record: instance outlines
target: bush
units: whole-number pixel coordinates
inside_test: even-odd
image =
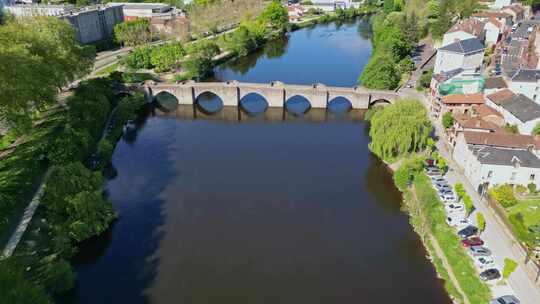
[[[445,112],[443,115],[442,119],[442,123],[445,129],[448,129],[452,127],[454,123],[454,119],[451,112]]]
[[[175,42],[152,48],[150,54],[150,62],[153,67],[155,67],[156,71],[161,72],[168,71],[174,69],[177,65],[180,60],[187,54],[183,47],[181,43]]]
[[[455,186],[455,190],[457,195],[459,198],[463,198],[466,194],[464,187],[462,183],[457,183]]]
[[[85,159],[89,156],[90,147],[92,146],[93,140],[90,134],[85,130],[76,130],[69,126],[66,126],[62,132],[49,144],[47,158],[54,164],[64,164]]]
[[[43,283],[47,290],[54,294],[60,294],[69,290],[73,288],[75,284],[76,275],[71,266],[67,261],[61,259],[53,262],[47,261],[41,270],[44,274]]]
[[[527,186],[528,190],[530,194],[535,194],[536,192],[536,190],[537,188],[535,183],[529,183]]]
[[[494,199],[505,208],[508,208],[513,206],[517,204],[518,202],[514,195],[514,193],[511,185],[506,184],[497,187],[493,187],[493,188],[489,190],[489,193],[493,199]]]
[[[433,70],[429,70],[429,71],[423,73],[420,78],[417,85],[417,88],[429,88],[430,86],[433,73]]]
[[[507,258],[505,258],[504,261],[503,274],[503,278],[506,279],[514,272],[518,265],[514,260]]]
[[[98,150],[97,150],[100,160],[100,168],[104,168],[104,167],[110,160],[113,154],[114,150],[114,146],[110,141],[105,138],[98,143]]]
[[[127,56],[125,58],[122,62],[124,64],[128,67],[132,69],[150,69],[154,67],[152,63],[152,48],[147,46],[143,46],[145,47],[140,47],[136,48]]]
[[[484,231],[486,226],[486,222],[483,214],[479,212],[476,215],[477,225],[480,232],[482,232]]]

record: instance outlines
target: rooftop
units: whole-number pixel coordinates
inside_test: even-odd
[[[479,36],[482,33],[484,29],[485,23],[479,20],[475,19],[466,19],[468,20],[460,21],[450,28],[447,32],[448,33],[456,32],[459,31],[463,31],[475,36]]]
[[[501,105],[504,109],[520,120],[520,121],[525,122],[540,118],[540,105],[536,103],[521,93],[504,102]]]
[[[473,17],[484,18],[491,18],[489,17],[498,18],[507,18],[512,17],[511,15],[505,12],[499,11],[483,11],[481,12],[480,12],[473,14]]]
[[[506,101],[507,101],[511,99],[516,95],[510,90],[508,89],[504,89],[488,95],[487,94],[486,98],[498,105],[500,105]]]
[[[490,77],[485,80],[485,84],[484,88],[487,89],[498,89],[507,88],[507,84],[506,83],[502,77]]]
[[[447,95],[442,97],[442,102],[445,104],[481,104],[485,103],[484,95],[481,93],[476,93],[472,94],[453,94]]]
[[[537,147],[536,142],[533,136],[527,135],[516,134],[502,133],[495,133],[475,132],[465,131],[463,133],[465,140],[467,144],[509,148],[520,149],[527,149],[531,147]]]
[[[512,81],[521,82],[536,82],[539,77],[540,79],[540,70],[534,69],[519,69],[512,77]]]
[[[440,48],[439,51],[447,51],[457,53],[466,54],[480,51],[484,49],[484,46],[482,42],[477,38],[470,38],[468,39],[462,40],[452,43]]]
[[[469,115],[463,114],[454,114],[454,119],[465,129],[470,129],[487,130],[493,132],[501,131],[501,128],[492,122],[486,121],[479,117],[473,117]]]
[[[480,163],[485,164],[507,166],[513,166],[517,164],[523,167],[532,168],[540,168],[540,160],[534,154],[527,150],[520,150],[504,148],[484,146],[469,146],[469,147]]]

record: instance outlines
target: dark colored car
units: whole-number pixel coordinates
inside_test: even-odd
[[[498,279],[501,277],[500,271],[494,268],[490,268],[492,269],[488,269],[480,273],[480,278],[485,281],[493,280]]]
[[[461,238],[466,239],[475,235],[478,233],[478,228],[474,226],[470,225],[466,227],[458,232],[458,234]]]
[[[477,237],[471,237],[461,241],[461,242],[464,247],[481,246],[485,243],[484,242],[481,238]]]

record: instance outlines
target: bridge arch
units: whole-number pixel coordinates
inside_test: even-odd
[[[297,94],[287,98],[285,101],[284,105],[285,109],[295,115],[301,115],[306,113],[310,110],[312,106],[311,102],[308,97],[302,94]]]
[[[269,106],[269,100],[265,95],[260,92],[254,91],[248,92],[240,95],[239,102],[239,107],[244,111],[249,114],[256,114],[265,112]]]
[[[380,99],[372,100],[370,101],[369,106],[370,108],[376,106],[386,106],[392,104],[392,101],[382,98],[378,98]]]
[[[214,92],[207,90],[208,91],[203,91],[196,95],[195,99],[195,106],[202,112],[209,115],[214,114],[222,110],[224,105],[222,97]]]
[[[328,101],[327,107],[331,112],[340,113],[344,113],[349,111],[353,108],[353,104],[349,97],[338,95],[340,96],[331,97],[333,98]]]

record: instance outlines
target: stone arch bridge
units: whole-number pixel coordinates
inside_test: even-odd
[[[342,97],[346,99],[350,102],[353,109],[368,109],[371,105],[385,104],[389,104],[398,99],[399,94],[393,91],[375,90],[371,90],[361,87],[337,87],[327,86],[323,84],[303,85],[291,85],[276,81],[268,84],[254,83],[245,83],[236,81],[220,82],[196,82],[192,81],[180,82],[174,84],[158,83],[149,81],[144,84],[145,93],[147,98],[150,102],[154,100],[157,95],[163,92],[169,93],[176,97],[179,104],[196,104],[198,97],[202,94],[208,92],[212,93],[221,98],[224,106],[239,106],[242,98],[250,94],[255,93],[265,98],[269,107],[284,107],[287,100],[295,96],[301,96],[307,99],[310,103],[312,108],[327,108],[328,104],[335,98]]]

